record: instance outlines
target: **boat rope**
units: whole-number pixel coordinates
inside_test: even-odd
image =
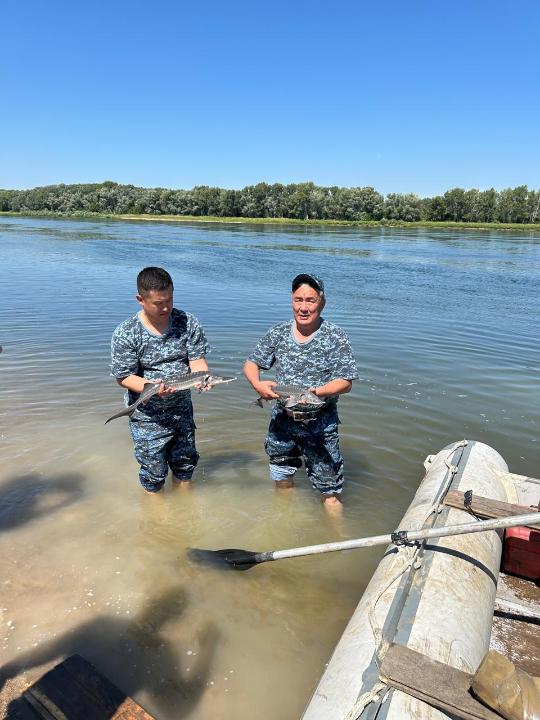
[[[367,609],[367,615],[375,643],[374,661],[380,670],[382,660],[388,649],[391,641],[383,637],[382,628],[375,618],[376,607],[381,598],[395,582],[411,568],[418,571],[423,563],[419,555],[424,544],[418,542],[410,543],[407,539],[407,531],[398,531],[392,534],[391,539],[397,550],[397,559],[402,565],[385,586],[377,595]],[[464,439],[453,446],[444,462],[449,471],[447,480],[440,489],[432,504],[427,511],[421,526],[425,526],[431,516],[439,514],[443,507],[442,501],[459,469],[458,465],[451,464],[450,459],[458,448],[468,446],[468,441]],[[344,720],[358,720],[366,706],[373,702],[384,702],[390,689],[380,679],[372,688],[361,695]],[[380,697],[381,691],[386,688],[386,693],[381,701]]]
[[[458,466],[454,465],[448,461],[458,447],[466,447],[468,444],[468,440],[464,439],[461,441],[457,442],[449,453],[445,460],[445,464],[447,468],[451,471],[452,476],[455,475],[458,470]]]
[[[399,561],[406,561],[398,571],[378,594],[368,609],[368,618],[375,642],[375,661],[379,669],[383,657],[389,645],[389,641],[383,639],[382,630],[375,618],[375,609],[380,599],[399,578],[412,567],[416,570],[421,567],[421,560],[418,556],[422,545],[416,542],[412,544],[407,541],[407,531],[397,531],[391,535],[392,542],[396,545]],[[449,477],[435,498],[433,503],[427,511],[421,526],[425,526],[432,515],[439,513],[442,507],[442,501],[459,469],[458,465],[451,464],[450,459],[456,450],[467,445],[468,441],[464,439],[453,446],[444,461],[449,473]]]
[[[388,685],[381,681],[374,685],[372,689],[359,697],[354,705],[345,717],[344,720],[358,720],[366,706],[371,703],[379,701],[384,702],[389,691]],[[384,690],[386,691],[384,697],[380,700],[380,693]]]
[[[381,626],[376,620],[375,613],[376,607],[380,599],[399,578],[412,567],[416,570],[421,566],[421,562],[416,558],[420,549],[420,544],[416,543],[413,545],[408,545],[398,549],[398,558],[403,564],[378,594],[367,610],[368,619],[375,642],[375,662],[380,669],[382,660],[390,644],[388,640],[384,639]]]

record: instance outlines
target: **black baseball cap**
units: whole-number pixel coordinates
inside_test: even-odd
[[[324,284],[321,278],[315,275],[303,273],[298,275],[293,279],[292,284],[292,292],[296,291],[300,285],[307,284],[315,290],[322,296],[324,295]]]

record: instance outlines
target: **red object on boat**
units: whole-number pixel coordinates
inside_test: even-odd
[[[534,580],[540,580],[540,531],[526,527],[518,526],[519,527],[509,528],[505,531],[501,569],[507,573]]]

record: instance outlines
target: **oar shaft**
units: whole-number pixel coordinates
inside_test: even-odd
[[[413,541],[487,531],[525,525],[540,525],[540,513],[536,512],[524,515],[478,521],[471,523],[436,528],[406,531],[406,541]],[[393,533],[350,540],[275,551],[270,553],[273,560],[352,549],[393,543]]]

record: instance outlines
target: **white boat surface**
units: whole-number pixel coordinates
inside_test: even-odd
[[[492,531],[443,537],[411,545],[390,545],[385,552],[342,636],[302,716],[302,720],[443,720],[449,716],[426,703],[380,682],[379,669],[385,651],[391,643],[398,643],[438,661],[469,673],[475,672],[489,647],[502,549],[502,531]],[[443,500],[448,490],[471,491],[476,495],[511,503],[523,502],[526,477],[509,474],[505,461],[493,448],[480,442],[464,440],[447,446],[424,461],[426,474],[398,527],[409,530],[443,527],[467,522],[473,519],[462,510],[444,505]]]

